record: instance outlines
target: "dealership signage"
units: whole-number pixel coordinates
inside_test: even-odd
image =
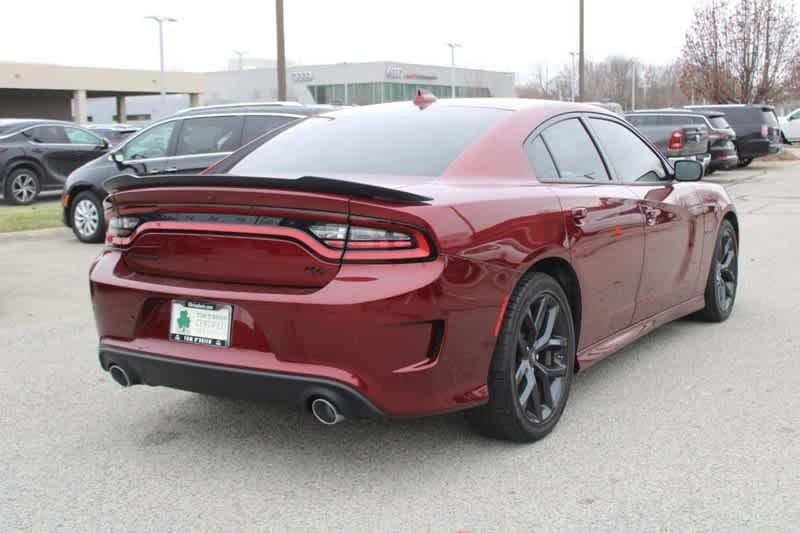
[[[386,78],[391,79],[400,79],[415,80],[430,81],[437,80],[439,76],[427,74],[425,74],[404,72],[401,67],[389,67],[386,71]]]

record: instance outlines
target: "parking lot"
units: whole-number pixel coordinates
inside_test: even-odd
[[[101,248],[78,243],[66,228],[0,236],[0,438],[0,531],[229,530],[529,531],[564,530],[793,530],[800,521],[800,343],[796,331],[800,307],[800,161],[756,162],[749,168],[711,176],[725,185],[737,203],[742,231],[739,295],[732,319],[713,325],[687,320],[671,323],[577,377],[565,415],[551,436],[531,446],[492,441],[474,435],[459,414],[418,420],[351,421],[331,428],[315,423],[309,415],[277,407],[147,387],[119,388],[99,367],[87,279],[88,264]]]

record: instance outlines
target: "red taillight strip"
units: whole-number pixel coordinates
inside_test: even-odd
[[[284,238],[299,241],[318,255],[325,259],[336,261],[342,258],[342,251],[329,248],[304,231],[296,228],[277,226],[263,226],[219,223],[178,222],[166,221],[150,221],[139,226],[130,237],[122,238],[112,238],[111,244],[119,246],[127,246],[139,235],[146,231],[155,231],[162,230],[167,231],[198,232],[257,235],[259,236]]]
[[[355,250],[351,248],[353,241],[349,241],[343,258],[344,262],[385,262],[429,259],[432,255],[431,247],[427,238],[422,232],[408,228],[401,228],[397,230],[411,235],[417,246],[415,248],[395,249],[390,248],[386,249],[372,250]]]

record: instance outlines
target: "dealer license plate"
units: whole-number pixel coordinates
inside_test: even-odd
[[[228,347],[230,343],[230,336],[232,312],[232,305],[187,301],[172,301],[169,338],[174,341],[218,347]]]

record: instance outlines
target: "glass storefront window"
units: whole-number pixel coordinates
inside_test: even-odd
[[[438,98],[451,98],[451,87],[447,85],[434,85],[381,82],[372,83],[361,83],[347,84],[346,89],[344,84],[320,85],[309,86],[309,90],[316,103],[321,104],[367,105],[378,103],[413,100],[418,90],[423,89],[431,92]],[[470,97],[487,97],[491,96],[489,89],[484,87],[476,87],[456,86],[456,96],[461,98]]]

